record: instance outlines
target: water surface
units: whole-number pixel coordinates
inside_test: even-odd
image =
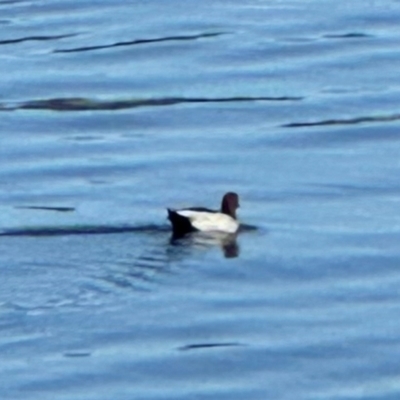
[[[400,103],[399,70],[400,2],[393,0],[338,3],[331,0],[285,1],[102,1],[0,1],[0,213],[0,374],[2,399],[245,399],[398,399],[399,395],[400,312],[400,214],[399,153]],[[172,242],[165,208],[195,205],[218,207],[222,194],[233,189],[241,195],[240,219],[247,225],[234,241],[195,236]]]

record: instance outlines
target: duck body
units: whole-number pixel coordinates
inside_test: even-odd
[[[237,194],[230,192],[223,197],[221,211],[217,211],[202,207],[193,207],[176,210],[168,209],[168,217],[171,222],[174,235],[177,236],[182,236],[188,233],[196,231],[209,232],[213,231],[218,232],[235,233],[238,229],[240,225],[236,218],[236,210],[239,206]]]

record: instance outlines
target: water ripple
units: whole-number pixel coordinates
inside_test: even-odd
[[[333,119],[311,122],[297,122],[285,124],[281,125],[281,127],[291,128],[310,127],[319,126],[342,125],[353,125],[365,123],[391,122],[400,120],[400,114],[393,114],[391,115],[371,116],[367,116],[345,119]]]
[[[373,37],[373,35],[360,32],[348,32],[350,33],[336,34],[327,34],[323,36],[323,38],[330,39],[354,39],[365,38],[369,38]]]
[[[89,226],[74,226],[64,227],[60,226],[52,227],[40,227],[24,228],[6,229],[0,232],[0,236],[55,236],[76,235],[99,234],[115,234],[131,232],[145,232],[149,233],[166,232],[170,230],[168,226],[154,225],[143,225],[139,226],[125,225],[116,226],[100,225],[93,225]]]
[[[21,38],[4,40],[0,40],[0,45],[5,45],[14,44],[31,41],[44,41],[57,40],[72,37],[77,35],[75,34],[64,34],[64,35],[34,36],[25,37]]]
[[[213,98],[203,97],[168,97],[141,99],[133,99],[105,101],[83,98],[58,98],[39,100],[33,100],[25,102],[15,106],[9,106],[4,104],[0,104],[0,111],[31,110],[71,111],[91,111],[118,110],[142,107],[170,106],[180,104],[203,103],[222,103],[245,102],[268,101],[298,101],[303,100],[303,97],[289,96],[280,96],[276,97],[268,96],[236,96],[232,97],[217,97]]]
[[[202,349],[218,348],[225,347],[237,347],[242,346],[244,345],[238,342],[222,342],[220,343],[214,342],[210,343],[198,343],[186,345],[179,347],[178,350],[183,351],[195,350]]]
[[[16,206],[13,208],[18,209],[34,210],[47,211],[66,212],[71,212],[75,211],[75,208],[71,207],[51,206]]]
[[[194,35],[180,35],[164,37],[149,39],[137,39],[133,40],[116,42],[111,44],[103,45],[98,45],[88,46],[66,49],[58,49],[54,50],[54,53],[62,53],[83,52],[99,50],[111,48],[120,47],[139,45],[153,43],[167,42],[174,41],[181,41],[196,40],[206,38],[211,38],[220,36],[226,34],[226,32],[215,32],[213,33],[205,33]]]

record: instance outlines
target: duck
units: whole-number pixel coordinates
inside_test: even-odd
[[[187,233],[199,231],[204,232],[215,232],[236,233],[238,230],[240,225],[236,217],[236,211],[239,206],[239,197],[237,193],[233,192],[228,192],[223,196],[220,210],[213,210],[202,207],[195,207],[179,209],[173,209],[167,208],[168,214],[168,218],[172,225],[173,235],[176,237],[180,237],[186,235]]]

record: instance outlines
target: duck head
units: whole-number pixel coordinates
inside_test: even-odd
[[[221,212],[232,217],[232,218],[236,219],[236,211],[238,207],[239,209],[239,197],[237,193],[231,192],[227,192],[223,197],[221,207]]]

